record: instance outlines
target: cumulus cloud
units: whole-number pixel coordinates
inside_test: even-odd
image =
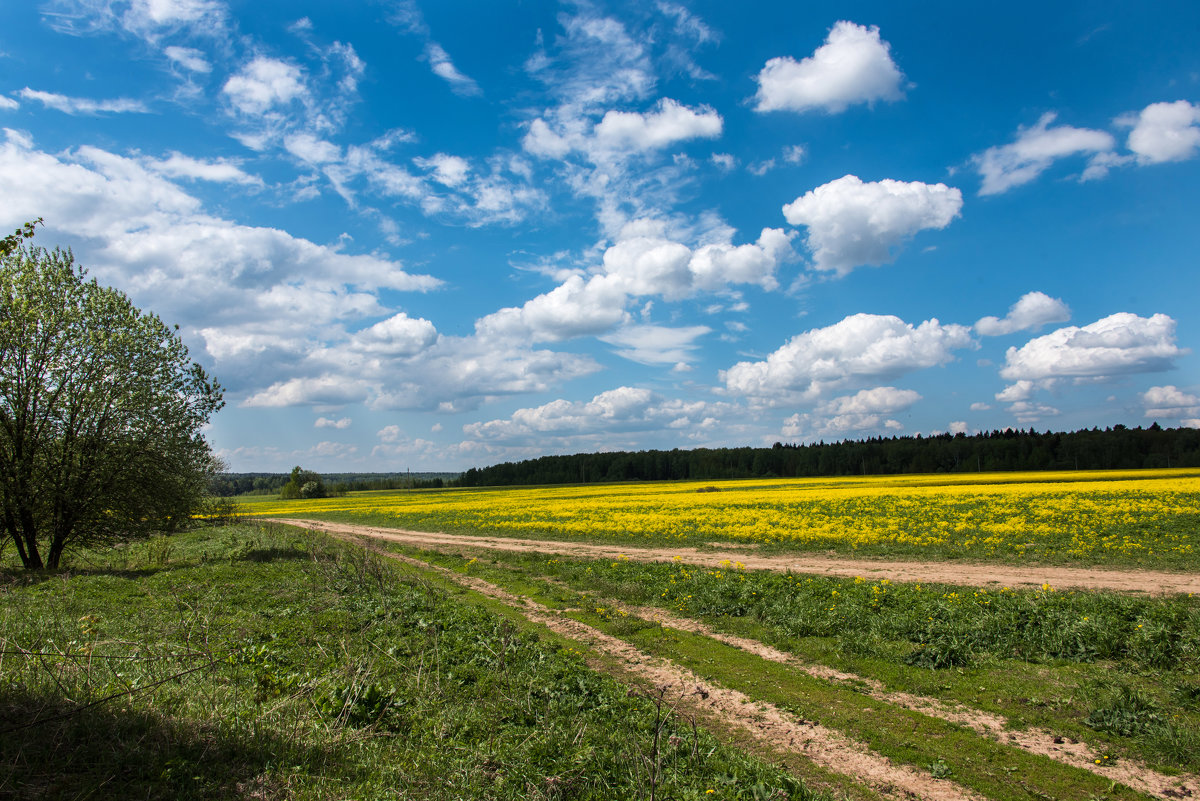
[[[1141,395],[1147,418],[1178,420],[1183,426],[1200,428],[1200,396],[1186,392],[1173,385],[1151,387]]]
[[[222,90],[236,109],[247,115],[261,114],[274,107],[286,105],[294,100],[306,98],[308,92],[301,69],[292,63],[259,55],[242,68],[240,72],[227,80]]]
[[[1035,423],[1046,417],[1052,417],[1060,414],[1060,410],[1046,404],[1030,401],[1019,401],[1010,405],[1008,409],[1015,417],[1018,423],[1023,424]]]
[[[319,428],[331,428],[341,430],[349,428],[352,422],[351,418],[345,417],[337,419],[326,418],[322,416],[316,419],[314,423],[314,427]]]
[[[739,362],[719,375],[728,393],[783,401],[790,398],[817,399],[832,390],[859,382],[865,383],[881,377],[894,377],[913,371],[947,363],[954,358],[953,351],[973,345],[969,328],[959,325],[943,325],[934,318],[915,327],[896,317],[859,313],[830,326],[811,330],[796,336],[762,361]]]
[[[1190,159],[1200,150],[1200,106],[1182,100],[1174,102],[1162,102],[1149,105],[1135,116],[1122,120],[1133,125],[1127,141],[1128,148],[1135,154],[1139,164],[1152,164]]]
[[[150,110],[142,101],[124,98],[98,100],[89,98],[70,97],[60,94],[36,90],[26,87],[17,93],[22,99],[39,102],[44,106],[69,114],[94,115],[104,113],[146,113]]]
[[[411,356],[426,350],[436,342],[438,335],[433,323],[423,318],[414,319],[401,312],[356,333],[351,338],[349,346],[353,349],[368,353],[392,356]]]
[[[559,399],[537,407],[519,409],[508,418],[468,424],[463,427],[464,435],[475,440],[498,442],[513,442],[535,437],[545,443],[550,436],[565,441],[588,440],[602,435],[607,443],[615,435],[665,429],[681,432],[697,429],[729,412],[729,405],[668,399],[648,389],[623,386],[597,394],[590,401],[571,401]]]
[[[259,394],[263,387],[296,378],[318,379],[324,372],[305,366],[304,356],[320,346],[317,340],[350,342],[349,329],[391,315],[380,299],[381,290],[428,291],[442,284],[433,276],[409,274],[398,263],[382,257],[350,254],[269,228],[243,226],[205,213],[199,200],[143,162],[86,146],[58,156],[39,151],[28,137],[10,132],[0,144],[0,190],[10,227],[39,214],[52,222],[49,230],[64,244],[71,244],[92,275],[129,293],[135,302],[184,327],[186,337],[201,336],[216,370],[232,393]],[[326,392],[319,384],[290,385],[280,397],[319,397]],[[167,170],[192,173],[221,165],[199,165],[185,158],[168,162]]]
[[[597,146],[606,150],[616,150],[625,149],[639,151],[660,149],[688,139],[719,137],[722,131],[723,121],[719,114],[710,107],[702,106],[697,111],[684,106],[669,98],[665,98],[659,102],[656,111],[645,113],[609,111],[595,128],[593,133]]]
[[[843,435],[850,432],[893,431],[903,430],[903,424],[888,416],[909,408],[921,399],[921,395],[915,391],[886,386],[862,390],[853,395],[837,397],[818,405],[813,413],[797,413],[783,420],[782,434],[789,437],[810,438]]]
[[[0,95],[0,110],[5,111],[15,110],[20,107],[20,103],[12,98],[2,95]]]
[[[783,110],[802,112],[814,109],[822,109],[830,113],[840,113],[851,105],[873,102],[877,100],[894,101],[902,97],[901,85],[903,76],[891,57],[889,44],[881,39],[877,26],[865,27],[846,21],[838,21],[830,31],[824,44],[810,56],[798,62],[789,56],[770,58],[757,77],[758,87],[755,110],[761,112]]]
[[[1146,319],[1131,313],[1117,313],[1082,327],[1070,326],[1034,339],[1019,348],[1010,347],[1006,354],[1006,362],[1000,373],[1003,378],[1013,381],[1030,381],[1037,382],[1062,378],[1084,379],[1166,371],[1174,367],[1174,360],[1188,352],[1175,344],[1175,320],[1164,314],[1156,314]]]
[[[574,274],[553,291],[535,297],[520,307],[504,308],[477,321],[476,330],[478,336],[492,338],[497,337],[533,341],[559,341],[579,336],[600,334],[628,321],[629,316],[625,309],[628,296],[617,282],[605,276],[593,276],[589,280]]]
[[[1115,148],[1115,138],[1104,131],[1062,125],[1050,127],[1057,115],[1053,112],[1047,112],[1030,128],[1019,128],[1016,139],[1010,144],[989,148],[972,159],[983,180],[979,195],[999,194],[1034,180],[1059,159],[1079,154],[1091,154],[1095,157],[1103,157]]]
[[[839,276],[847,274],[856,267],[866,265],[876,266],[892,261],[903,243],[922,230],[944,228],[959,215],[962,207],[962,191],[939,183],[903,182],[889,179],[866,183],[853,175],[847,175],[808,192],[782,208],[789,223],[808,227],[806,243],[814,258],[814,266],[819,270],[835,272]]]
[[[992,316],[985,317],[976,322],[974,331],[983,336],[996,336],[1010,334],[1020,330],[1035,329],[1047,324],[1065,322],[1070,319],[1070,310],[1062,300],[1051,297],[1039,291],[1034,291],[1024,295],[1010,307],[1008,313],[1003,319]]]

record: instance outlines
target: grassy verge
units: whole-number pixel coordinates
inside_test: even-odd
[[[679,615],[701,618],[715,629],[751,637],[811,661],[881,681],[889,690],[915,693],[1003,715],[1016,727],[1039,726],[1092,744],[1098,755],[1136,757],[1165,772],[1200,769],[1200,675],[1200,603],[1190,598],[1137,598],[1103,593],[973,592],[957,588],[908,585],[727,570],[702,570],[680,565],[641,564],[622,560],[600,562],[497,553],[468,567],[499,583],[514,582],[546,603],[593,610],[609,599],[658,606]],[[425,558],[468,570],[466,558],[426,553]],[[1114,631],[1103,637],[1093,635],[1096,620]],[[702,637],[709,655],[726,648]],[[670,640],[690,645],[692,635],[672,633]],[[782,668],[762,666],[768,673]],[[723,661],[739,662],[730,654]]]
[[[236,527],[201,530],[108,552],[82,554],[69,573],[30,575],[6,568],[0,578],[0,796],[39,798],[396,798],[809,798],[814,796],[787,772],[718,742],[683,718],[587,667],[580,648],[536,634],[518,621],[354,547],[281,528]]]

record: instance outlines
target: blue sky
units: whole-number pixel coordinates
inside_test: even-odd
[[[225,385],[227,402],[207,436],[233,470],[455,470],[549,453],[797,442],[1012,427],[1063,430],[1120,423],[1200,426],[1197,248],[1200,243],[1200,5],[1193,3],[950,3],[494,2],[232,3],[219,0],[50,0],[0,29],[0,226],[44,216],[39,244],[69,246],[92,275],[178,326],[192,353]]]

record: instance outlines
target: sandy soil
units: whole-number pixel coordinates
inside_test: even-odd
[[[1200,574],[1142,570],[1119,570],[1042,566],[1020,566],[971,563],[868,560],[806,554],[784,555],[761,555],[745,549],[705,550],[684,547],[660,548],[608,545],[575,541],[548,541],[489,536],[420,532],[313,520],[269,518],[275,522],[382,539],[435,550],[476,549],[533,552],[587,558],[626,558],[642,561],[672,561],[677,557],[688,564],[717,567],[724,561],[741,563],[744,568],[849,577],[860,576],[870,580],[916,581],[974,586],[1040,587],[1047,584],[1056,589],[1075,588],[1161,594],[1200,592]]]

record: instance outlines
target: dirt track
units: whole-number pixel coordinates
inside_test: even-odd
[[[621,556],[640,561],[673,561],[677,557],[685,563],[713,567],[725,562],[740,562],[745,568],[825,575],[981,586],[994,585],[1015,588],[1040,587],[1046,583],[1055,589],[1081,588],[1160,594],[1200,592],[1200,574],[1139,570],[1116,570],[1042,566],[1025,567],[995,564],[869,560],[811,555],[760,555],[748,550],[701,550],[685,547],[676,548],[616,546],[575,541],[554,541],[410,531],[314,520],[269,518],[275,522],[345,534],[353,534],[437,550],[457,549],[532,552],[587,558],[617,558]]]

